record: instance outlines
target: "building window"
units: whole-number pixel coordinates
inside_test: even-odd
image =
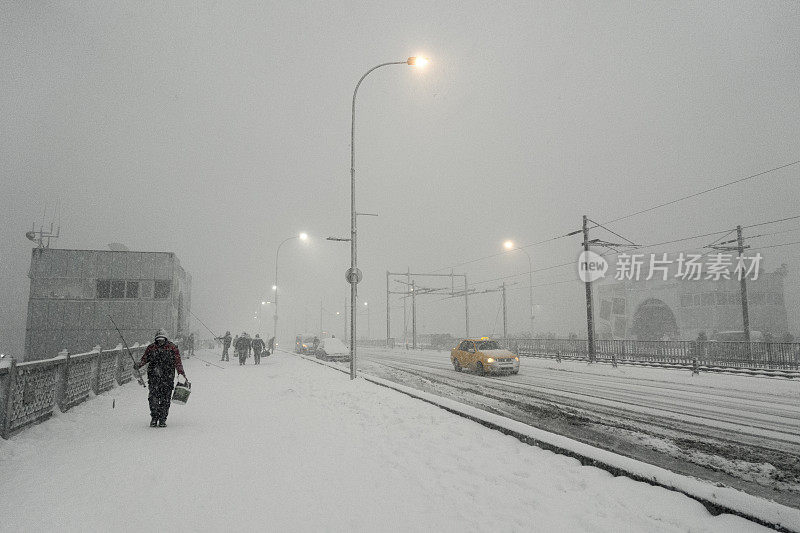
[[[169,298],[171,290],[171,280],[156,280],[154,288],[154,299],[165,299]]]
[[[125,297],[125,280],[111,280],[111,285],[110,298],[115,299],[120,299]]]
[[[139,292],[139,282],[133,281],[128,281],[126,287],[126,298],[134,299],[138,298]]]
[[[107,299],[110,297],[111,281],[109,280],[97,280],[97,299]]]

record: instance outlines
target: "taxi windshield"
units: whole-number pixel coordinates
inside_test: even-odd
[[[501,349],[496,341],[481,341],[477,343],[477,348],[479,351],[490,350],[496,350]]]

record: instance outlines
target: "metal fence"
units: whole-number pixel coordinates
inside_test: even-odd
[[[595,345],[595,352],[597,361],[671,364],[754,369],[800,370],[800,343],[734,342],[699,341],[649,341],[627,340],[596,340]],[[503,344],[520,355],[557,357],[588,360],[588,342],[584,339],[507,339]]]
[[[133,362],[127,351],[118,346],[114,349],[101,351],[97,346],[94,351],[75,355],[61,354],[55,358],[29,362],[17,363],[12,358],[10,366],[0,368],[0,435],[4,439],[50,417],[57,406],[62,413],[89,398],[91,393],[98,394],[133,380]],[[133,344],[130,349],[137,361],[143,355],[146,345]]]

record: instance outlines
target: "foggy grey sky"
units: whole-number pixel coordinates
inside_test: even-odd
[[[385,270],[433,270],[501,251],[505,238],[528,244],[579,228],[583,213],[601,222],[665,201],[800,159],[800,9],[795,2],[653,3],[409,2],[390,2],[128,2],[3,2],[0,20],[0,155],[3,224],[0,229],[2,320],[0,351],[21,346],[25,321],[31,243],[23,237],[33,221],[50,220],[56,201],[62,204],[60,248],[101,248],[118,241],[137,251],[174,251],[193,278],[193,311],[216,331],[256,331],[251,316],[272,285],[276,245],[287,237],[306,230],[312,238],[307,246],[293,240],[281,249],[281,321],[287,333],[318,326],[320,299],[328,310],[341,310],[348,291],[343,272],[349,265],[349,246],[323,240],[349,233],[350,102],[356,81],[371,66],[420,54],[432,58],[428,69],[390,65],[371,74],[359,89],[356,133],[357,209],[381,215],[359,219],[359,265],[366,275],[358,294],[371,305],[371,336],[383,335]],[[800,214],[800,165],[615,224],[611,228],[638,242],[654,242]],[[535,289],[537,331],[582,332],[582,288],[572,267],[537,273],[534,285],[573,279],[577,281]],[[420,301],[421,330],[463,332],[461,304]],[[527,259],[518,252],[456,268],[476,281],[527,271]],[[787,305],[798,305],[798,245],[764,250],[768,270],[788,262]],[[578,258],[579,237],[529,249],[537,269]],[[472,298],[472,334],[497,331],[498,295]],[[526,329],[527,274],[510,294],[510,331]],[[758,241],[764,245],[800,240],[797,231]],[[800,334],[797,313],[790,309],[790,330]],[[800,227],[796,220],[775,230]]]

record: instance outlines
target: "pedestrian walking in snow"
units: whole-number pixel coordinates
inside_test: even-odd
[[[260,364],[261,356],[265,349],[265,344],[264,342],[257,333],[255,337],[252,341],[252,347],[254,358],[254,364],[258,365]]]
[[[150,427],[166,427],[166,420],[168,415],[176,371],[186,379],[178,347],[168,340],[167,332],[163,329],[159,329],[154,338],[154,342],[147,347],[139,363],[133,364],[136,369],[148,364],[147,372],[149,391],[148,399],[150,408],[151,418]]]
[[[194,351],[195,337],[194,333],[190,333],[188,336],[186,346],[186,356],[189,357],[194,355]]]
[[[223,345],[223,349],[221,361],[229,361],[229,356],[228,352],[230,347],[232,343],[232,339],[230,331],[226,331],[226,334],[222,337],[215,338],[222,341]]]
[[[274,336],[269,339],[267,347],[266,356],[270,355],[274,352],[275,348],[275,338]]]
[[[237,337],[235,341],[234,346],[238,356],[240,365],[244,365],[249,351],[251,347],[250,339],[248,338],[246,333],[241,334],[243,335]]]

